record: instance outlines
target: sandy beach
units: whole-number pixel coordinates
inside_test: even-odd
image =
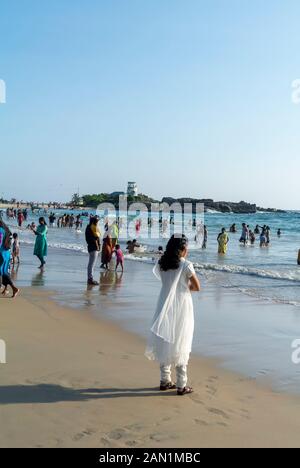
[[[0,406],[0,416],[1,422],[0,447],[251,447],[255,446],[274,447],[299,447],[300,413],[300,402],[298,398],[279,394],[258,385],[255,381],[220,369],[214,360],[193,357],[190,366],[191,383],[196,391],[191,396],[179,397],[172,391],[162,393],[157,390],[159,376],[156,364],[146,360],[144,356],[144,340],[123,330],[117,325],[106,320],[95,318],[84,310],[71,310],[58,305],[50,299],[51,293],[28,288],[15,300],[1,299],[0,331],[7,346],[7,364],[1,365]]]
[[[298,57],[300,2],[174,1],[84,1],[21,2],[2,2],[1,20],[0,101],[1,181],[0,204],[0,447],[71,448],[162,448],[300,447],[300,254],[299,139],[300,83]],[[179,457],[168,462],[190,462]],[[170,363],[176,365],[171,380]]]

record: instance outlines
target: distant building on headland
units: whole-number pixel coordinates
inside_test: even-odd
[[[138,194],[138,190],[137,183],[135,182],[128,182],[127,193],[128,196],[137,196]]]

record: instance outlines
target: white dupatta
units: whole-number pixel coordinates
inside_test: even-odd
[[[186,263],[180,262],[176,275],[174,279],[170,290],[160,310],[156,313],[152,324],[151,331],[153,334],[163,339],[165,342],[173,344],[175,343],[176,333],[176,327],[179,315],[181,311],[181,301],[176,293],[179,281],[181,277],[182,272]],[[161,281],[160,267],[157,262],[153,270],[154,275]]]

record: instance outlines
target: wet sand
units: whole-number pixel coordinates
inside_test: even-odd
[[[213,360],[192,357],[189,372],[195,392],[191,396],[179,397],[173,391],[162,393],[157,390],[159,379],[157,365],[146,360],[143,354],[145,344],[143,338],[123,330],[116,324],[104,319],[106,309],[110,307],[109,296],[102,306],[103,317],[94,317],[87,308],[72,310],[58,305],[49,299],[49,293],[29,287],[16,300],[0,299],[0,337],[5,340],[7,347],[7,364],[0,365],[1,378],[0,391],[0,447],[206,447],[299,446],[300,412],[300,399],[275,393],[268,388],[259,386],[255,381],[220,369]],[[122,309],[114,308],[114,313],[122,314]]]
[[[291,345],[294,340],[300,338],[300,319],[299,308],[289,305],[264,301],[241,293],[234,288],[224,287],[222,283],[202,272],[200,278],[203,288],[202,293],[194,295],[195,321],[195,333],[192,351],[199,356],[212,357],[218,359],[219,364],[230,370],[258,380],[263,384],[270,385],[277,390],[299,395],[300,383],[300,365],[293,364],[291,359],[292,351]],[[33,247],[22,244],[22,263],[14,277],[21,289],[30,285],[36,290],[46,291],[50,290],[55,291],[52,297],[62,305],[75,308],[100,319],[110,319],[128,331],[136,333],[145,338],[151,321],[160,285],[152,273],[152,265],[141,262],[126,260],[125,273],[99,272],[99,267],[95,271],[96,279],[100,280],[100,288],[87,289],[85,281],[87,258],[85,253],[50,248],[46,271],[42,275],[37,268],[38,262],[32,255]]]

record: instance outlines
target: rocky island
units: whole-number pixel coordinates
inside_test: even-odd
[[[257,205],[243,201],[237,202],[215,201],[212,199],[200,199],[188,197],[181,198],[163,197],[161,201],[152,198],[144,194],[140,194],[137,196],[128,196],[127,199],[128,205],[135,203],[144,203],[149,210],[152,204],[165,203],[171,205],[174,203],[179,203],[182,207],[186,204],[192,204],[194,213],[196,210],[196,204],[203,203],[205,208],[205,213],[210,210],[222,213],[250,214],[254,214],[258,212],[270,212],[283,213],[286,211],[273,208],[265,208],[257,207]],[[102,193],[97,195],[86,195],[82,197],[84,207],[96,207],[101,203],[105,202],[114,204],[118,209],[119,203],[119,195],[123,195],[125,194],[118,193],[106,194]]]

